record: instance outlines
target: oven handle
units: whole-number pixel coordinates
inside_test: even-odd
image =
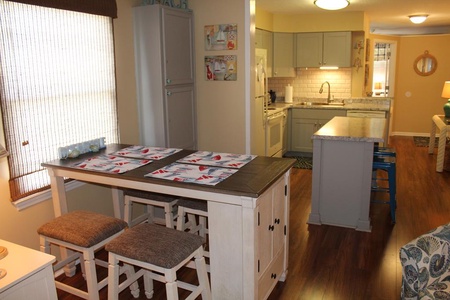
[[[285,113],[281,112],[268,116],[268,121],[272,121],[272,120],[285,117]]]

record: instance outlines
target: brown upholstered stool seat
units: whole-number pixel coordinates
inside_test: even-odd
[[[203,239],[197,235],[188,235],[182,232],[153,224],[144,223],[136,226],[128,230],[123,234],[109,243],[105,247],[106,250],[123,256],[165,268],[170,269],[177,265],[190,255],[203,244]]]
[[[131,189],[124,189],[124,196],[125,207],[124,212],[124,218],[128,225],[130,227],[143,222],[163,224],[170,228],[174,228],[175,224],[176,214],[174,214],[177,202],[179,198],[175,196],[151,192]],[[145,204],[145,213],[133,219],[132,215],[133,203]],[[156,206],[164,209],[164,218],[158,217],[155,213]]]
[[[188,198],[182,198],[178,200],[178,206],[182,206],[183,207],[206,212],[208,211],[207,208],[207,201],[194,199]]]
[[[99,260],[95,258],[95,252],[103,248],[105,244],[122,234],[127,226],[125,221],[112,217],[88,211],[73,211],[58,217],[41,226],[37,231],[40,238],[40,247],[42,252],[51,254],[51,244],[62,247],[66,250],[71,251],[61,251],[61,258],[53,267],[54,273],[65,267],[66,276],[72,276],[76,273],[75,263],[78,259],[87,284],[87,291],[71,285],[55,280],[55,284],[57,288],[82,298],[86,299],[95,300],[99,300],[99,290],[105,287],[108,282],[108,277],[98,282],[97,278],[96,265],[107,267],[107,262]],[[136,298],[139,292],[137,284],[132,284],[130,287],[132,293]],[[131,273],[129,266],[120,269],[119,273],[125,272],[127,276]]]
[[[178,199],[179,197],[163,194],[150,192],[138,190],[129,189],[125,189],[127,190],[124,190],[124,194],[129,196],[141,198],[164,202],[171,202]]]
[[[74,211],[58,217],[43,225],[38,230],[38,234],[83,247],[88,248],[121,231],[127,227],[127,223],[125,221],[112,217],[88,211]]]
[[[186,289],[192,292],[189,299],[194,299],[201,294],[203,299],[211,299],[211,295],[205,261],[202,247],[203,241],[202,237],[173,229],[149,223],[143,223],[131,228],[115,239],[105,245],[105,249],[109,251],[108,292],[109,299],[118,299],[119,294],[130,282],[134,282],[142,276],[144,277],[145,293],[148,299],[153,296],[153,280],[157,280],[165,283],[167,295],[167,299],[178,299],[178,288]],[[177,280],[176,271],[188,263],[194,257],[195,261],[199,285],[195,286]],[[130,276],[126,281],[119,283],[119,274],[117,271],[120,261],[125,265],[130,265],[140,267],[138,271]]]

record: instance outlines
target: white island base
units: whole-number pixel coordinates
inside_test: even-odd
[[[353,228],[360,231],[371,232],[371,227],[369,215],[371,190],[372,167],[374,143],[383,141],[384,119],[335,117],[317,132],[313,136],[314,149],[313,154],[312,201],[308,224],[323,224]]]

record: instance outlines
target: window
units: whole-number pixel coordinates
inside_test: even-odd
[[[0,102],[7,149],[10,154],[8,158],[10,173],[10,183],[11,197],[14,201],[49,188],[49,177],[46,170],[41,167],[41,163],[58,158],[58,147],[76,143],[105,136],[107,143],[118,143],[113,36],[112,21],[111,17],[18,3],[0,0]]]

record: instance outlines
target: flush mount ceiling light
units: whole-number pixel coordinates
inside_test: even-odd
[[[420,24],[422,23],[427,19],[428,15],[410,15],[409,18],[412,23],[416,24]]]
[[[349,0],[315,0],[314,3],[314,4],[320,8],[328,10],[337,10],[342,9],[346,7],[350,4]]]

